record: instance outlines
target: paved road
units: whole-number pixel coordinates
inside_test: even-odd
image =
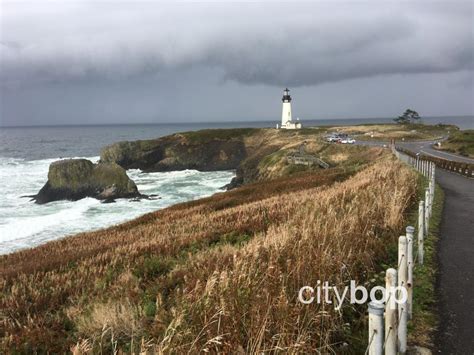
[[[432,145],[437,141],[421,141],[405,142],[397,141],[396,143],[397,145],[410,150],[416,153],[420,153],[426,155],[459,162],[468,163],[474,164],[474,159],[465,157],[458,155],[438,150],[432,148]],[[357,141],[356,144],[360,145],[381,146],[390,144],[386,141]]]
[[[474,354],[474,180],[437,168],[436,175],[437,181],[445,192],[445,202],[440,229],[440,238],[438,248],[439,273],[437,283],[437,290],[439,298],[440,314],[440,328],[436,340],[436,348],[439,354]]]
[[[407,149],[427,155],[444,159],[454,161],[474,164],[474,159],[469,158],[446,152],[438,150],[432,148],[433,141],[428,142],[397,142],[397,145],[401,146]]]

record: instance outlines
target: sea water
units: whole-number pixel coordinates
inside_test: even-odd
[[[129,220],[149,212],[161,209],[174,204],[212,195],[221,190],[224,185],[230,182],[234,175],[234,171],[204,172],[190,170],[167,172],[145,173],[139,170],[127,170],[129,177],[135,181],[140,192],[148,195],[155,194],[159,197],[155,199],[135,201],[127,199],[117,199],[115,203],[104,204],[93,198],[87,198],[77,201],[57,201],[42,205],[38,205],[25,196],[36,194],[46,181],[49,164],[57,159],[26,160],[15,158],[0,158],[0,179],[2,183],[2,193],[0,197],[0,254],[8,253],[19,249],[31,247],[59,238],[81,232],[99,229]],[[98,157],[88,157],[93,161],[97,161]]]
[[[124,222],[147,213],[161,209],[177,203],[184,202],[208,196],[223,190],[235,175],[234,171],[204,172],[190,170],[167,172],[146,173],[139,170],[128,170],[127,174],[135,181],[140,192],[148,195],[155,194],[159,196],[155,199],[134,201],[127,199],[117,199],[115,203],[104,204],[94,198],[87,198],[76,201],[58,201],[40,205],[23,196],[35,195],[47,181],[48,168],[51,163],[62,158],[84,157],[95,162],[99,159],[100,149],[106,145],[119,141],[155,138],[176,132],[208,128],[214,126],[203,124],[163,124],[159,125],[76,126],[34,127],[22,127],[0,128],[0,254],[5,254],[21,249],[33,247],[49,241],[82,232],[95,230]]]

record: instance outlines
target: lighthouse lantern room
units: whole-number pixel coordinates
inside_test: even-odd
[[[282,99],[283,105],[282,109],[281,128],[284,129],[300,129],[302,124],[298,121],[293,121],[292,118],[291,103],[292,99],[289,93],[290,89],[286,88],[283,93],[283,97]]]

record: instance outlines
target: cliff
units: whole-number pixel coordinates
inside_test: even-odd
[[[126,169],[137,168],[146,171],[165,171],[191,169],[205,171],[228,170],[236,169],[242,160],[246,158],[248,154],[245,142],[245,137],[255,134],[259,129],[227,129],[225,130],[205,130],[197,132],[191,132],[179,133],[155,139],[129,142],[120,142],[104,147],[101,152],[100,162],[114,162]]]
[[[115,163],[126,169],[137,168],[146,171],[165,171],[191,169],[205,171],[228,170],[236,170],[236,176],[228,187],[232,188],[244,184],[286,176],[305,171],[321,169],[319,166],[306,166],[293,164],[288,161],[288,156],[299,153],[303,150],[305,154],[321,157],[328,162],[330,166],[352,164],[352,159],[359,159],[363,162],[368,160],[367,149],[362,147],[349,147],[337,146],[328,144],[321,139],[321,134],[326,130],[309,128],[294,131],[257,128],[247,128],[245,129],[213,129],[190,132],[179,133],[157,139],[128,142],[120,142],[104,147],[101,152],[100,162]],[[351,161],[345,162],[350,155]]]
[[[324,167],[351,166],[364,163],[379,155],[364,147],[333,145],[327,143],[320,137],[324,130],[311,128],[294,131],[267,129],[248,128],[246,129],[218,129],[179,133],[155,139],[126,142],[120,142],[104,147],[101,152],[100,163],[96,164],[84,159],[71,159],[55,162],[50,166],[47,183],[34,198],[38,204],[62,199],[77,200],[86,197],[91,197],[107,200],[124,197],[141,197],[134,182],[128,178],[125,170],[134,168],[146,171],[168,171],[194,169],[203,171],[236,170],[236,176],[227,187],[229,189],[253,182],[266,181],[303,172],[322,169],[320,164],[299,164],[288,158],[302,155],[327,162]]]
[[[282,144],[274,144],[268,138],[272,135],[268,129],[218,129],[179,133],[157,139],[128,142],[120,142],[104,147],[101,152],[100,162],[117,163],[125,169],[136,168],[146,171],[166,171],[192,169],[203,171],[232,170],[237,170],[237,177],[233,184],[235,186],[255,180],[253,175],[256,166],[262,157],[279,149]]]

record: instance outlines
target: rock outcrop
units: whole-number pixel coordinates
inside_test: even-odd
[[[274,153],[289,144],[299,144],[305,139],[299,131],[290,132],[272,129],[245,128],[243,129],[213,129],[190,132],[179,133],[155,139],[126,142],[120,142],[104,147],[101,152],[100,162],[114,162],[126,169],[137,168],[147,172],[192,169],[203,171],[236,170],[236,177],[225,187],[229,189],[260,180],[261,176],[259,165],[263,158]]]
[[[138,197],[142,196],[138,191],[136,184],[127,175],[125,169],[115,163],[101,163],[95,164],[88,160],[84,159],[66,159],[54,162],[50,165],[48,175],[48,180],[43,187],[34,198],[37,203],[42,204],[58,200],[78,200],[87,197],[93,197],[102,200],[112,200],[116,198],[123,198]]]
[[[249,155],[243,139],[258,130],[256,129],[224,129],[220,130],[208,130],[175,134],[157,139],[115,143],[102,149],[100,161],[117,163],[125,169],[136,168],[146,171],[168,171],[190,169],[196,169],[202,171],[232,170],[238,168],[240,163]]]

